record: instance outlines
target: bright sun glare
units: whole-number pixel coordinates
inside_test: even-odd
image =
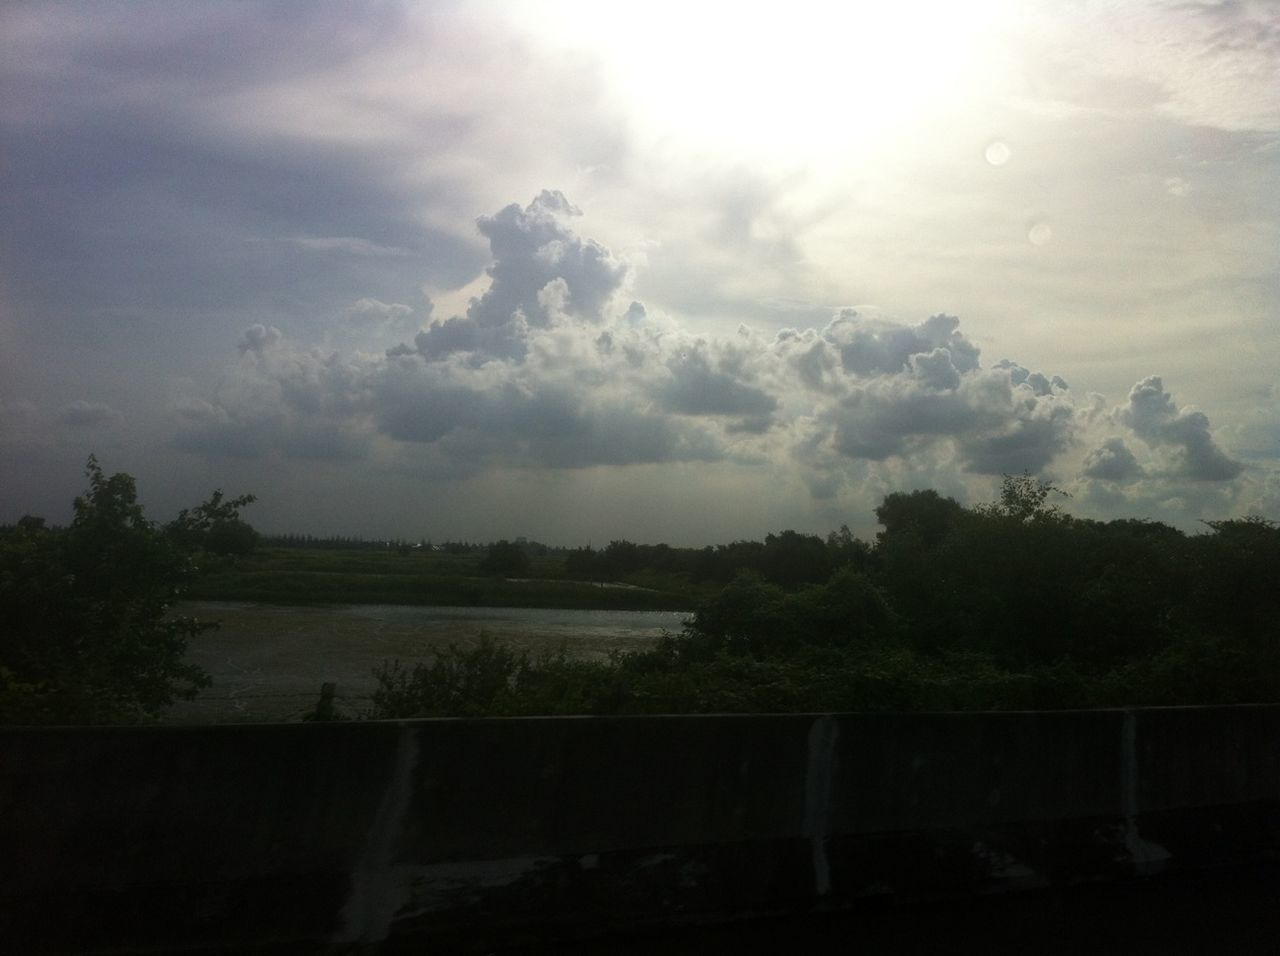
[[[694,150],[737,152],[753,162],[790,162],[824,156],[868,156],[960,109],[990,83],[999,55],[995,37],[1003,20],[1003,4],[796,3],[784,6],[688,3],[646,5],[638,18],[624,19],[612,4],[567,4],[556,8],[560,16],[542,22],[541,29],[556,32],[560,41],[596,54],[621,90],[639,133]]]

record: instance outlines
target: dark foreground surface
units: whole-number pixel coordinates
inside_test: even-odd
[[[875,953],[1120,954],[1280,954],[1280,864],[1234,868],[1192,875],[1057,890],[1002,894],[980,898],[905,906],[880,903],[841,913],[750,920],[724,925],[670,929],[584,941],[552,940],[498,952],[529,954]]]
[[[370,954],[529,952],[665,953],[948,952],[1045,953],[1280,953],[1280,706],[990,714],[870,714],[385,721],[194,727],[0,729],[0,953],[201,954],[218,952]]]

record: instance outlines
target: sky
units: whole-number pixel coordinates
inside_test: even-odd
[[[246,517],[262,531],[484,541],[521,536],[564,546],[625,540],[699,546],[782,531],[875,533],[874,509],[888,493],[931,487],[968,505],[994,499],[1003,474],[1032,473],[1071,494],[1065,510],[1082,518],[1151,518],[1193,531],[1205,521],[1280,510],[1280,4],[1268,2],[667,3],[71,2],[5,4],[0,23],[0,523],[31,513],[65,523],[92,452],[106,471],[133,474],[149,515],[162,521],[214,491],[258,496]]]

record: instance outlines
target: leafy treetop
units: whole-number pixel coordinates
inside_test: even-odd
[[[106,475],[93,455],[85,467],[90,488],[74,500],[72,524],[64,529],[48,529],[40,519],[26,518],[0,536],[0,618],[6,622],[0,641],[0,723],[119,723],[155,718],[177,698],[191,698],[211,681],[206,673],[184,659],[188,640],[215,625],[170,611],[195,569],[191,533],[238,521],[239,509],[252,500],[250,495],[224,502],[219,493],[166,529],[149,522],[138,502],[134,479],[125,473]]]

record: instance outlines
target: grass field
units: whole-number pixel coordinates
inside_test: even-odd
[[[527,576],[517,579],[482,576],[478,570],[483,555],[418,552],[324,550],[308,548],[268,548],[246,557],[222,561],[208,569],[186,593],[188,599],[296,605],[351,604],[392,604],[442,606],[560,608],[635,610],[680,610],[694,606],[701,595],[682,581],[645,579],[644,586],[615,586],[564,579],[562,559],[555,556],[535,556]]]

